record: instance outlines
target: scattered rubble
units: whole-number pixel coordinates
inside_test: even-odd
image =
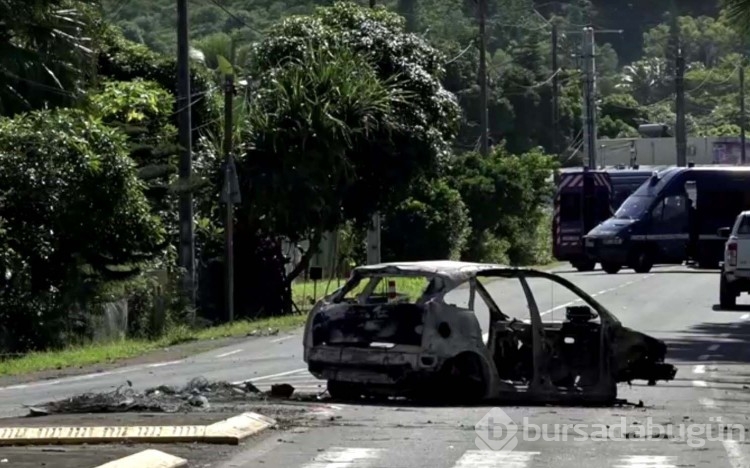
[[[111,392],[82,394],[71,398],[50,402],[34,407],[28,407],[30,416],[41,416],[55,414],[146,412],[164,412],[169,413],[207,410],[211,408],[211,403],[235,403],[239,401],[265,400],[270,397],[288,399],[294,394],[294,387],[288,384],[274,385],[269,392],[262,392],[250,382],[235,384],[227,382],[210,382],[202,377],[191,379],[186,386],[179,388],[172,386],[162,385],[139,392],[133,389],[131,385],[124,385]]]
[[[251,330],[246,336],[251,337],[258,337],[275,336],[279,334],[280,330],[276,328],[276,329],[272,328],[268,328],[264,330],[258,329]]]

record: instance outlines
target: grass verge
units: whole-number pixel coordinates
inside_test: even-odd
[[[102,344],[93,344],[54,351],[31,353],[21,357],[0,361],[0,376],[13,376],[45,371],[102,364],[135,357],[185,342],[246,336],[254,331],[259,332],[269,329],[290,330],[303,325],[306,319],[306,313],[238,322],[193,331],[187,327],[175,327],[163,338],[153,341],[128,339],[118,342]],[[307,312],[314,302],[324,296],[326,292],[331,293],[347,280],[319,281],[316,288],[313,282],[297,282],[293,285],[292,292],[293,299],[302,312]],[[426,284],[424,280],[416,278],[399,278],[396,282],[396,291],[415,299],[423,291]],[[557,265],[553,264],[536,267],[545,268]]]

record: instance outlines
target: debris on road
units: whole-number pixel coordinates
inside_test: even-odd
[[[287,384],[273,385],[270,392],[262,392],[250,382],[235,384],[227,382],[210,382],[202,376],[191,380],[182,388],[162,385],[139,392],[129,385],[120,387],[111,392],[97,393],[87,393],[70,398],[51,402],[29,408],[29,416],[43,416],[52,414],[91,413],[158,412],[174,413],[210,409],[211,402],[224,403],[252,400],[263,400],[269,397],[289,399],[294,391],[293,387]]]
[[[278,398],[290,398],[295,391],[294,387],[288,384],[275,384],[271,386],[270,396]]]

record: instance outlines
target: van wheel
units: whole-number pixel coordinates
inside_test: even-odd
[[[620,270],[621,269],[621,265],[615,263],[607,262],[602,262],[602,268],[606,273],[611,274],[617,274]]]
[[[646,251],[642,251],[637,253],[633,262],[632,267],[636,273],[647,273],[651,270],[653,266],[653,262],[650,255]]]
[[[720,307],[724,309],[733,309],[736,305],[736,301],[737,295],[729,283],[726,278],[723,274],[720,277]]]
[[[589,272],[594,270],[596,266],[596,262],[592,260],[582,260],[584,261],[572,262],[572,266],[578,270],[576,271],[583,272]]]

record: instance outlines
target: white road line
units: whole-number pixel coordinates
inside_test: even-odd
[[[721,346],[718,344],[712,344],[707,348],[709,352],[710,351],[715,351]]]
[[[698,387],[706,387],[708,386],[706,381],[700,380],[694,380],[693,382],[692,380],[693,386]]]
[[[743,314],[740,318],[741,320],[745,320],[750,319],[750,314]]]
[[[277,343],[285,341],[297,337],[296,335],[292,335],[288,336],[277,338],[273,340],[271,340],[271,343]]]
[[[721,333],[719,336],[723,338],[727,338],[731,335],[728,333]]]
[[[486,450],[468,450],[462,456],[453,466],[453,468],[495,468],[499,467],[508,468],[525,468],[534,456],[539,454],[539,452],[509,452]]]
[[[351,448],[333,447],[316,456],[311,463],[303,465],[303,468],[347,468],[355,465],[359,467],[364,465],[367,461],[371,461],[377,458],[384,449],[360,448]]]
[[[164,367],[166,366],[180,364],[184,362],[184,360],[178,360],[174,361],[164,362],[159,363],[151,364],[146,367],[150,368],[155,368]]]
[[[700,374],[706,373],[705,372],[705,365],[695,365],[693,369],[693,373]]]
[[[290,371],[274,374],[253,378],[235,382],[231,382],[235,385],[239,385],[248,382],[255,382],[272,379],[278,377],[289,375],[291,375],[305,371],[307,371],[307,368],[303,368]]]
[[[703,360],[708,360],[709,356],[710,355],[700,355],[698,358],[698,360],[705,361]]]
[[[738,442],[734,440],[723,440],[722,442],[727,453],[732,468],[742,468],[748,466],[746,459],[741,451],[740,446]]]
[[[714,400],[709,398],[700,398],[699,401],[700,404],[708,408],[716,408],[716,405]]]
[[[614,465],[614,468],[677,468],[670,461],[677,457],[653,455],[633,455],[631,456],[627,456],[620,460],[625,463],[623,464]]]
[[[236,350],[224,353],[216,356],[218,358],[222,358],[227,357],[232,355],[237,354],[243,351],[242,349],[236,349]]]

